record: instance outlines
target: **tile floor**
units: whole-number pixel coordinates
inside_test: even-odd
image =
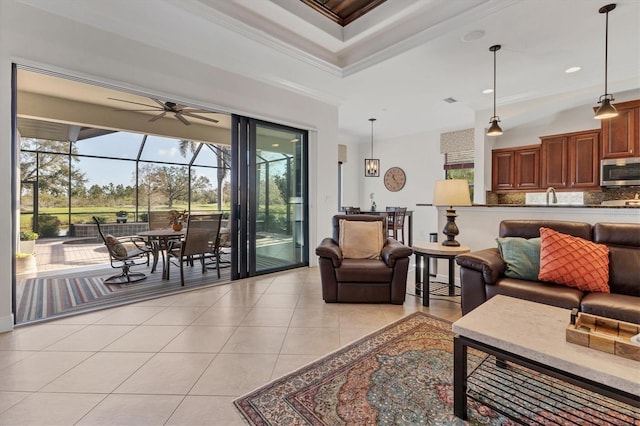
[[[11,332],[0,334],[0,425],[241,425],[245,423],[232,404],[233,399],[322,356],[397,319],[418,310],[452,321],[461,317],[459,302],[432,298],[430,308],[422,307],[420,299],[410,295],[403,306],[358,304],[325,304],[322,300],[318,268],[303,268],[295,270],[182,293],[120,307],[18,328]]]

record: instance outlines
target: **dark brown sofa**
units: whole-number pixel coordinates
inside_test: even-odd
[[[516,220],[501,221],[499,232],[499,237],[513,237],[532,238],[540,236],[539,228],[544,227],[602,244],[608,245],[609,251],[609,281],[610,293],[591,293],[554,283],[508,278],[504,276],[505,264],[497,248],[485,249],[458,256],[455,261],[461,266],[460,273],[462,301],[462,313],[466,314],[495,295],[500,294],[519,298],[569,309],[576,308],[583,312],[640,324],[640,224],[626,223],[597,223],[593,225],[583,222]]]
[[[324,239],[316,249],[316,253],[319,257],[319,263],[322,285],[323,300],[327,303],[343,302],[380,303],[404,304],[405,299],[409,258],[412,253],[412,249],[391,238],[386,237],[387,230],[384,216],[356,215],[337,215],[332,218],[333,237]],[[340,223],[341,219],[353,221],[379,221],[383,222],[382,230],[384,234],[385,242],[380,255],[380,259],[345,259],[339,246],[340,236]]]

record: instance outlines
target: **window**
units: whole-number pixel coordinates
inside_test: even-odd
[[[473,200],[474,196],[474,151],[458,151],[460,152],[445,153],[445,162],[444,166],[446,179],[463,179],[468,180],[471,199]]]

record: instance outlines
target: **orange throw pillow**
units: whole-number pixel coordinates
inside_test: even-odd
[[[608,246],[601,244],[597,244],[587,240],[558,232],[547,228],[540,228],[541,242],[539,280],[564,284],[570,287],[574,287],[584,291],[610,293],[609,284],[609,267]]]

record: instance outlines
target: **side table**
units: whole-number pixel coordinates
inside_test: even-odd
[[[429,283],[430,279],[429,262],[429,258],[444,259],[448,259],[449,263],[449,296],[455,296],[455,256],[470,252],[470,248],[466,246],[445,246],[440,243],[434,242],[415,242],[412,247],[416,259],[415,276],[415,281],[416,295],[420,296],[422,292],[423,306],[429,306]]]

